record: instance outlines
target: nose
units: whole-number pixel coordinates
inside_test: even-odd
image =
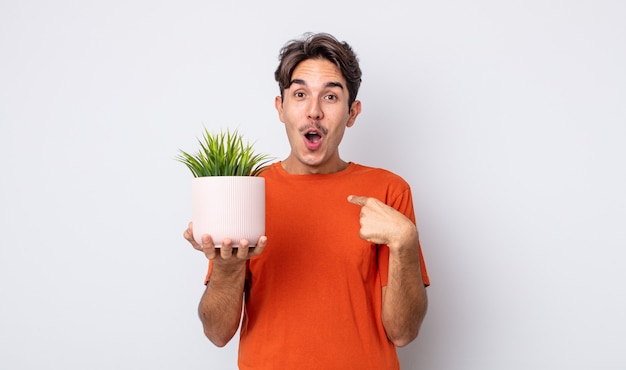
[[[308,118],[316,120],[320,120],[323,116],[323,114],[320,103],[317,99],[312,99],[310,105],[308,109]]]

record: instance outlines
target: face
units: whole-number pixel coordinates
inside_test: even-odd
[[[290,155],[282,162],[283,167],[287,172],[295,174],[332,173],[343,170],[347,167],[347,163],[340,158],[338,148],[346,128],[352,126],[361,110],[361,103],[356,101],[348,108],[349,95],[346,82],[339,68],[332,63],[324,59],[309,59],[298,64],[293,73],[291,84],[284,92],[284,98],[276,97],[275,104],[280,120],[284,123],[291,149]]]

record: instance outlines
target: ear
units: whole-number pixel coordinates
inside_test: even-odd
[[[284,123],[283,110],[282,98],[280,96],[276,96],[275,99],[275,107],[278,113],[280,121]]]
[[[347,120],[346,127],[350,127],[354,124],[357,117],[361,112],[361,103],[359,100],[355,100],[352,104],[350,108],[348,122]]]

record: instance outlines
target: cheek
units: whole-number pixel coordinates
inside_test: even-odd
[[[291,143],[296,143],[300,136],[300,134],[296,126],[292,124],[286,123],[285,124],[285,128],[288,139]]]
[[[297,119],[299,114],[298,110],[294,107],[292,106],[285,105],[282,110],[281,117],[281,121],[287,124],[293,123],[297,122]]]

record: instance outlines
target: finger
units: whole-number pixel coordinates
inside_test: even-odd
[[[256,256],[262,253],[267,243],[267,237],[265,236],[261,236],[258,241],[256,246],[252,252],[251,251],[251,256]]]
[[[249,245],[250,245],[249,241],[245,239],[242,239],[239,241],[239,245],[237,249],[237,258],[241,259],[245,259],[248,257],[249,249]]]
[[[211,236],[207,234],[206,234],[202,236],[202,245],[200,249],[200,250],[204,252],[205,256],[210,260],[215,258],[217,254],[216,251],[214,243]]]
[[[210,247],[214,247],[214,243],[212,239],[211,235],[207,234],[203,234],[201,238],[202,244],[202,248]]]
[[[187,241],[192,242],[193,240],[193,234],[192,223],[190,222],[185,230],[183,234],[183,236]]]
[[[356,205],[363,206],[365,205],[368,199],[368,197],[362,196],[351,195],[349,196],[348,197],[348,201]]]
[[[195,243],[195,240],[194,240],[192,231],[188,230],[190,229],[185,229],[184,233],[183,234],[184,239],[193,244]]]
[[[220,248],[220,255],[222,259],[230,259],[232,256],[233,248],[233,244],[232,239],[228,238],[227,238],[225,239],[224,239]]]
[[[187,229],[184,231],[183,236],[192,246],[194,249],[198,250],[202,250],[202,246],[196,242],[193,233],[192,223],[190,222]]]

